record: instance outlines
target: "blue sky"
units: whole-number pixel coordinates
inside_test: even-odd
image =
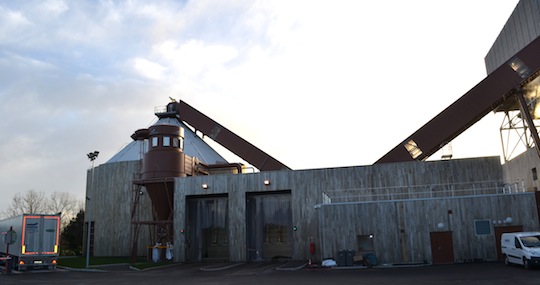
[[[389,1],[159,1],[12,1],[0,0],[0,193],[0,211],[5,210],[13,194],[33,189],[44,193],[69,192],[84,198],[86,172],[90,165],[85,153],[99,149],[98,165],[106,161],[130,141],[130,136],[136,129],[148,127],[154,119],[153,107],[167,104],[169,96],[185,101],[292,168],[301,169],[371,164],[471,88],[486,76],[483,59],[515,6],[517,0]],[[499,128],[503,117],[491,114],[452,142],[454,158],[501,154]]]

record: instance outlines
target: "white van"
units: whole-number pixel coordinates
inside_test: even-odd
[[[540,232],[516,232],[512,233],[503,233],[501,237],[501,251],[506,265],[512,263],[522,265],[526,268],[529,268],[533,265],[540,265]]]

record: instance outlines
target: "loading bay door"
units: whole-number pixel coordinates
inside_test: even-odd
[[[248,261],[254,261],[269,260],[283,258],[290,258],[292,255],[292,224],[291,195],[289,191],[285,192],[275,192],[262,194],[254,193],[246,195],[246,219],[248,251]]]
[[[190,261],[219,260],[229,260],[228,225],[228,200],[227,196],[214,196],[216,197],[188,198],[187,203],[186,259]]]

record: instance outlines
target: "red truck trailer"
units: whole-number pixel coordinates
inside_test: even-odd
[[[0,221],[0,253],[3,257],[1,262],[16,270],[45,269],[55,269],[59,254],[60,232],[60,215],[30,214],[21,215]]]

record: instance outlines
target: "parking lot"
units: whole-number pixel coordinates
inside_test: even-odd
[[[353,269],[333,268],[296,268],[292,266],[288,267],[281,263],[261,263],[233,264],[221,267],[205,264],[179,264],[167,267],[141,271],[132,270],[126,265],[113,266],[106,268],[102,271],[76,271],[61,269],[52,272],[42,271],[17,273],[10,275],[0,274],[0,284],[82,284],[112,284],[116,285],[129,284],[200,284],[204,285],[225,284],[255,284],[259,285],[270,284],[286,285],[331,284],[435,284],[539,284],[540,276],[540,267],[528,270],[518,266],[506,266],[502,263],[494,262],[480,263],[461,264],[430,266],[401,266],[380,268],[357,268]],[[289,270],[278,270],[284,268]]]

